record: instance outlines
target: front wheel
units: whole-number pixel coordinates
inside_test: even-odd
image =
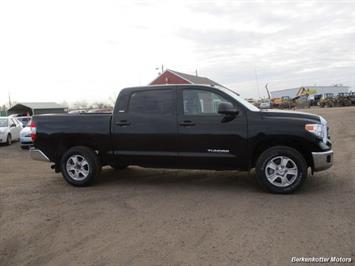
[[[65,180],[70,184],[74,186],[86,186],[90,185],[99,174],[101,169],[101,165],[99,160],[95,152],[89,148],[80,146],[78,146],[70,149],[63,155],[61,161],[60,165],[60,169],[62,173]]]
[[[291,193],[297,190],[303,183],[307,176],[307,164],[303,156],[296,150],[290,147],[284,146],[275,146],[264,151],[257,160],[256,165],[256,173],[259,184],[265,189],[274,193],[283,193],[281,194]]]

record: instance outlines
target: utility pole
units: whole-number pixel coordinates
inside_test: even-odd
[[[13,107],[12,106],[10,94],[9,90],[8,92],[8,96],[9,104],[9,108]]]

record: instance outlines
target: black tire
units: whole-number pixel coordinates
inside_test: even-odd
[[[6,142],[7,145],[11,145],[12,143],[12,139],[10,134],[8,134]]]
[[[60,163],[60,169],[65,180],[70,184],[74,186],[78,186],[82,187],[86,186],[91,185],[96,178],[99,174],[101,170],[101,165],[99,160],[95,152],[91,149],[87,147],[81,146],[77,146],[68,150],[62,157]],[[84,158],[81,162],[85,162],[85,166],[78,166],[78,169],[68,170],[67,164],[72,164],[75,169],[76,165],[72,158]],[[78,174],[80,172],[78,176],[75,178],[73,176]],[[87,175],[82,174],[84,170]],[[78,161],[80,165],[80,160],[78,160]]]
[[[296,150],[290,147],[284,146],[275,146],[268,149],[261,154],[257,160],[256,165],[256,169],[257,180],[260,185],[266,190],[273,193],[277,193],[284,194],[291,193],[295,191],[301,187],[307,177],[307,171],[308,167],[306,162],[303,156]],[[288,185],[281,187],[281,182],[279,185],[275,185],[269,181],[266,175],[266,168],[269,163],[273,160],[277,160],[278,157],[284,157],[290,159],[290,165],[295,164],[295,167],[297,167],[297,172],[291,180],[289,180],[287,172],[282,175],[287,177],[287,181],[293,181]],[[274,183],[277,184],[276,180],[277,181],[282,179],[281,178],[277,178]]]
[[[128,168],[128,165],[122,164],[113,164],[109,166],[111,166],[111,168],[113,168],[115,170],[122,170]]]

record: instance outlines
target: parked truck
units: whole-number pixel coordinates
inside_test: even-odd
[[[276,193],[290,193],[299,188],[307,177],[308,169],[314,172],[327,169],[333,165],[333,155],[326,120],[317,115],[288,111],[261,110],[248,102],[229,89],[218,87],[199,85],[159,85],[123,89],[119,95],[112,114],[75,114],[41,115],[33,116],[31,128],[35,148],[30,151],[32,158],[52,162],[52,167],[56,172],[60,172],[68,183],[75,186],[86,186],[92,183],[99,175],[102,166],[108,165],[116,169],[123,169],[130,165],[136,165],[144,167],[227,170],[234,169],[249,171],[255,168],[257,180],[264,189]]]

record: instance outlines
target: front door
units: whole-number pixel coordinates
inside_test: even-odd
[[[245,163],[247,148],[247,121],[246,114],[234,99],[220,91],[212,88],[197,88],[192,86],[180,90],[178,94],[179,101],[178,120],[179,144],[179,163],[188,168],[235,169],[240,167]],[[232,116],[226,116],[218,113],[218,105],[222,102],[230,102],[239,110],[239,114]]]
[[[19,122],[16,120],[12,118],[11,117],[9,122],[11,135],[13,140],[18,140],[20,136],[21,127]]]
[[[177,157],[177,133],[176,100],[176,89],[172,87],[163,89],[156,88],[132,91],[126,96],[128,103],[125,110],[115,110],[112,123],[112,135],[113,147],[116,163],[123,164],[134,164],[148,166],[174,167]]]

